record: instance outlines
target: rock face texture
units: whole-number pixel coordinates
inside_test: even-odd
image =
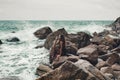
[[[51,32],[52,34],[52,31],[50,27],[46,27],[42,28],[38,30],[35,32],[34,33],[35,36],[40,39],[45,39]]]

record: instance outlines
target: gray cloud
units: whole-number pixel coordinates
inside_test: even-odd
[[[120,0],[0,0],[0,19],[3,20],[17,20],[15,19],[20,20],[39,20],[88,20],[99,19],[97,20],[104,19],[108,20],[110,19],[112,20],[118,17],[120,13],[120,4],[119,6]]]

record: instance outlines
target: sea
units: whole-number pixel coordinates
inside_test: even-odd
[[[42,40],[35,37],[33,33],[37,30],[43,27],[48,26],[54,31],[61,28],[65,28],[65,30],[69,33],[76,33],[82,31],[92,35],[93,32],[101,32],[105,29],[109,29],[109,28],[104,26],[111,24],[114,21],[110,21],[104,20],[106,21],[96,20],[91,20],[73,21],[53,21],[45,20],[47,21],[37,20],[1,20],[0,23],[0,39],[3,43],[4,44],[0,45],[0,78],[4,77],[13,76],[18,76],[22,78],[22,80],[35,80],[38,76],[34,74],[36,73],[36,69],[39,65],[40,64],[48,64],[49,62],[49,50],[45,49],[44,47],[36,49],[34,48],[39,45],[43,45],[45,41],[45,39]],[[5,40],[13,37],[16,37],[20,39],[20,41],[18,42],[8,42]]]

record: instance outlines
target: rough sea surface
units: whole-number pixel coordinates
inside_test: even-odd
[[[33,34],[36,30],[45,26],[49,26],[54,31],[60,28],[64,28],[63,27],[69,32],[67,33],[74,33],[82,31],[84,31],[90,34],[91,34],[96,31],[96,32],[100,32],[107,28],[103,26],[108,25],[114,21],[31,21],[14,21],[10,20],[12,21],[0,21],[0,41],[1,39],[3,43],[4,44],[0,45],[0,79],[1,77],[14,76],[19,76],[23,78],[25,80],[35,80],[35,79],[37,76],[35,74],[36,69],[40,63],[42,63],[46,64],[50,61],[48,61],[49,55],[49,51],[44,48],[35,49],[36,46],[39,45],[43,45],[45,40],[38,40]],[[7,42],[6,39],[8,39],[12,37],[18,37],[20,40],[20,42]],[[11,33],[14,31],[16,33]]]

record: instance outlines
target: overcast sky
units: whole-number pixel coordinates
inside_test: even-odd
[[[113,20],[120,16],[120,0],[0,0],[0,20],[92,20],[90,19],[95,20]]]

